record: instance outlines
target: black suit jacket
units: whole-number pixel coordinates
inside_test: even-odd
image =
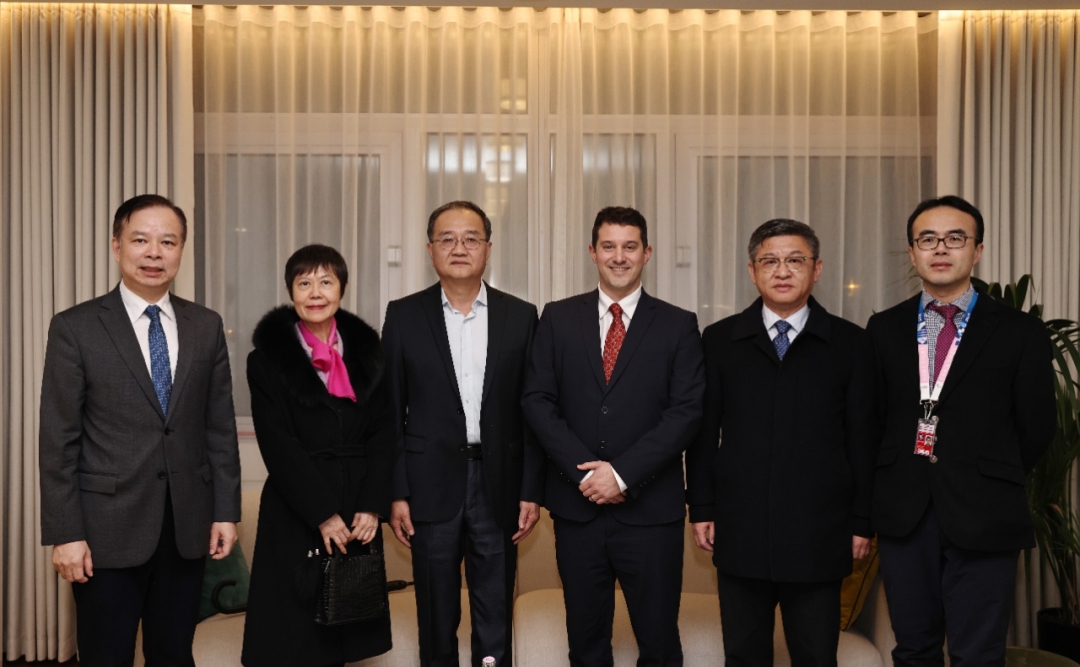
[[[875,530],[885,536],[902,537],[911,532],[932,502],[947,539],[962,548],[976,550],[1011,550],[1035,546],[1025,491],[1025,475],[1052,441],[1056,418],[1052,348],[1044,324],[1035,317],[1010,308],[980,293],[934,412],[940,417],[935,447],[936,463],[914,453],[917,420],[921,415],[917,348],[915,336],[919,295],[870,318],[867,328],[873,341],[878,388],[878,411],[884,428],[878,453],[872,517]]]
[[[179,553],[187,559],[206,555],[212,522],[240,521],[240,470],[229,360],[221,319],[215,312],[175,296],[170,296],[177,322],[179,350],[167,417],[162,412],[139,343],[117,287],[106,295],[74,306],[54,316],[50,325],[41,394],[39,442],[42,544],[51,545],[87,540],[96,567],[121,568],[144,564],[158,547],[168,488],[171,495]]]
[[[789,582],[814,582],[841,579],[852,571],[852,534],[869,535],[874,446],[868,337],[862,328],[830,314],[811,297],[809,319],[781,362],[763,322],[761,298],[742,312],[707,327],[703,335],[707,385],[702,429],[685,457],[691,522],[715,521],[714,562],[721,571],[738,576]]]
[[[696,433],[701,415],[704,386],[702,353],[696,315],[642,293],[609,383],[604,382],[598,311],[598,290],[546,305],[531,356],[523,401],[526,415],[549,458],[545,496],[546,505],[553,514],[574,521],[588,521],[596,516],[599,507],[585,499],[577,487],[586,474],[575,467],[584,461],[607,460],[627,485],[628,501],[611,507],[615,518],[630,525],[653,525],[680,520],[686,515],[682,453]]]
[[[444,318],[439,283],[427,289],[388,304],[383,333],[391,395],[399,431],[394,478],[394,499],[408,499],[413,520],[442,521],[452,518],[464,502],[467,470],[465,414],[458,388]],[[520,501],[542,502],[543,456],[522,415],[520,402],[528,353],[537,324],[536,306],[488,286],[488,345],[481,410],[481,439],[486,485],[496,520],[503,529],[516,530]]]

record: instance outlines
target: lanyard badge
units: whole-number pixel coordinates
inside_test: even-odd
[[[936,382],[931,386],[929,370],[929,348],[924,307],[920,300],[917,335],[920,382],[920,403],[923,409],[923,416],[918,420],[914,455],[929,457],[931,463],[936,463],[938,459],[934,452],[939,416],[931,414],[938,403],[942,389],[978,296],[976,292],[958,325],[956,334],[938,373]]]

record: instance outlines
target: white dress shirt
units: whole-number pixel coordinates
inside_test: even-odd
[[[170,363],[170,370],[171,378],[175,378],[179,345],[176,319],[168,291],[156,304],[151,304],[133,292],[121,280],[119,288],[120,295],[138,340],[148,371],[152,376],[149,337],[150,317],[144,312],[149,305],[157,305],[160,309],[159,318],[163,328],[167,344]]]
[[[296,333],[302,348],[305,352],[310,360],[313,358],[313,348],[304,340],[303,335],[300,329],[302,322],[297,322],[295,326]],[[328,386],[328,373],[316,367],[313,367],[324,386]],[[337,339],[332,347],[343,357],[343,344],[341,335],[338,333]]]
[[[782,318],[767,307],[763,305],[762,313],[765,327],[771,339],[775,339],[778,334],[775,324],[784,319],[791,327],[787,333],[789,343],[794,341],[797,335],[803,331],[807,323],[810,312],[808,304],[787,318]]]
[[[610,306],[616,302],[602,290],[598,288],[599,296],[600,337],[601,355],[603,355],[608,331],[613,321],[613,315],[610,311]],[[623,310],[622,317],[624,327],[628,331],[631,321],[642,294],[642,286],[640,285],[636,290],[617,302]]]
[[[625,330],[628,332],[632,318],[635,312],[642,293],[642,285],[639,284],[638,288],[633,292],[617,302],[605,293],[602,288],[598,287],[599,298],[598,303],[598,310],[600,322],[600,346],[601,358],[603,357],[607,334],[614,320],[610,308],[613,303],[618,303],[622,309],[622,318]],[[612,466],[612,471],[621,491],[624,492],[629,488]],[[584,482],[595,472],[591,470],[580,480]]]
[[[481,405],[488,344],[488,313],[486,284],[481,281],[481,287],[468,315],[463,314],[451,306],[444,290],[440,290],[445,324],[458,387],[466,419],[466,435],[468,444],[479,444],[481,439],[480,430]]]

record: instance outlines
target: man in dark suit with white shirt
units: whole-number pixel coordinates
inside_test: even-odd
[[[422,291],[389,303],[382,336],[393,403],[400,426],[391,525],[399,541],[411,549],[417,601],[421,664],[425,666],[458,666],[457,629],[460,621],[461,563],[464,558],[470,605],[472,664],[478,667],[485,656],[494,657],[498,665],[512,665],[512,615],[517,546],[531,531],[539,517],[544,463],[542,455],[523,418],[520,402],[527,358],[537,322],[536,306],[488,286],[482,279],[491,249],[491,223],[483,209],[470,201],[453,201],[434,210],[428,219],[428,251],[440,282]]]
[[[707,388],[702,429],[686,456],[688,505],[697,546],[712,553],[717,570],[726,665],[748,667],[772,664],[775,608],[780,605],[789,652],[794,666],[836,666],[841,582],[852,571],[852,559],[866,555],[870,533],[870,504],[874,449],[868,336],[860,327],[829,313],[810,295],[823,270],[819,240],[811,227],[795,220],[777,219],[762,224],[750,237],[748,271],[761,297],[742,312],[710,325],[703,334]]]
[[[544,503],[554,517],[557,565],[563,584],[571,665],[589,667],[613,664],[611,643],[616,579],[621,585],[639,648],[639,665],[681,666],[683,658],[678,629],[685,516],[682,453],[698,429],[704,388],[701,343],[695,315],[648,295],[641,287],[641,273],[652,254],[644,217],[632,208],[610,207],[599,211],[593,226],[590,254],[599,271],[599,289],[545,306],[531,356],[523,401],[526,415],[549,459]]]
[[[952,667],[1004,664],[1006,635],[1013,610],[1015,576],[1019,551],[1036,545],[1025,490],[1025,477],[1051,442],[1057,420],[1051,345],[1044,323],[1037,318],[1004,305],[973,289],[971,275],[983,252],[984,220],[978,209],[960,197],[951,195],[920,202],[907,221],[908,254],[923,287],[916,296],[871,317],[867,328],[874,347],[878,413],[884,430],[880,440],[873,493],[872,524],[879,540],[884,585],[897,644],[892,656],[895,665],[943,665],[943,644],[947,643]]]
[[[193,666],[192,646],[206,554],[220,560],[229,554],[237,538],[236,523],[240,518],[240,473],[228,353],[220,317],[212,311],[168,293],[179,267],[187,229],[185,214],[163,196],[141,195],[122,203],[113,220],[112,251],[123,279],[115,290],[55,315],[50,325],[41,394],[40,467],[42,544],[53,545],[53,567],[73,586],[77,611],[79,660],[84,667],[132,664],[140,619],[143,627],[143,651],[148,665]]]

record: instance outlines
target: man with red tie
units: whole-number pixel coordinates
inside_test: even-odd
[[[681,666],[682,654],[677,622],[681,591],[685,505],[682,454],[698,429],[704,389],[702,349],[695,315],[644,293],[640,276],[651,255],[645,218],[632,208],[611,207],[600,210],[593,225],[590,255],[599,272],[599,289],[546,305],[533,345],[522,402],[527,418],[549,458],[544,502],[554,518],[557,564],[563,584],[571,665],[591,667],[613,664],[611,643],[616,579],[621,585],[640,651],[639,665]]]
[[[946,636],[952,666],[1004,665],[1006,633],[1013,609],[1014,582],[1019,550],[1035,545],[1025,490],[1025,476],[1051,442],[1055,425],[1055,402],[1051,344],[1042,322],[974,290],[970,276],[983,251],[984,221],[978,209],[958,196],[946,196],[921,202],[907,220],[908,253],[923,286],[918,295],[870,318],[867,329],[873,342],[878,388],[876,395],[883,431],[877,456],[871,519],[879,539],[884,584],[897,644],[893,654],[894,665],[942,665]]]

